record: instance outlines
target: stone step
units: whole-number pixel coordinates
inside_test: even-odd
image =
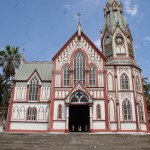
[[[145,135],[141,135],[121,134],[71,134],[35,134],[9,133],[0,133],[0,150],[52,150],[102,150],[131,150],[129,149],[134,150],[132,149],[139,150],[150,150],[150,136],[149,134]]]

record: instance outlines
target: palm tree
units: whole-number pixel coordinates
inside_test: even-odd
[[[9,81],[7,84],[6,90],[7,88],[6,94],[7,92],[6,96],[6,100],[5,101],[1,101],[3,100],[5,85],[6,87],[6,79],[4,78],[5,77],[0,74],[0,118],[1,116],[2,108],[2,104],[3,106],[5,102],[5,105],[7,108],[6,104],[7,106],[10,98],[11,93],[12,81]],[[4,110],[6,112],[7,111],[5,107]],[[5,114],[7,113],[3,113]]]
[[[9,82],[15,74],[15,69],[19,67],[21,58],[22,58],[22,56],[19,52],[19,48],[17,47],[13,47],[9,45],[7,46],[6,46],[5,50],[1,50],[0,53],[0,67],[4,68],[3,69],[3,73],[5,80],[5,86],[3,86],[3,92],[2,103],[2,107],[0,123],[2,123],[4,118],[5,105],[8,98],[7,99],[8,92]]]

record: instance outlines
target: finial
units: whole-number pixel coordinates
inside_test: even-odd
[[[80,24],[80,16],[82,15],[78,12],[76,16],[78,17],[78,24]]]
[[[79,12],[75,15],[78,17],[78,36],[81,36],[81,27],[80,18],[81,14]]]

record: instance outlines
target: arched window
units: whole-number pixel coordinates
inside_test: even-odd
[[[31,120],[35,121],[37,117],[37,113],[36,108],[32,108],[30,106],[27,110],[27,114],[26,118],[27,120]]]
[[[37,101],[38,99],[38,83],[39,83],[37,79],[38,78],[33,78],[30,83],[29,88],[29,101]]]
[[[97,106],[97,118],[98,120],[101,119],[101,108],[99,104]]]
[[[69,86],[70,84],[70,74],[69,67],[66,67],[64,70],[64,86]]]
[[[84,84],[82,85],[85,85],[85,59],[82,53],[79,52],[75,55],[74,60],[74,84],[75,84],[79,81],[80,81]]]
[[[61,103],[58,107],[58,120],[61,120],[62,118],[62,107]]]
[[[125,74],[124,73],[121,77],[121,88],[122,90],[126,90],[129,89],[129,83],[128,76]]]
[[[131,121],[132,119],[132,109],[130,101],[127,99],[126,98],[123,102],[123,116],[125,117],[123,117],[125,121]]]
[[[81,101],[81,103],[88,102],[88,96],[84,93],[82,91],[78,91],[74,93],[71,97],[71,102],[79,103],[78,102],[80,103]]]
[[[108,91],[113,91],[113,78],[112,74],[108,74],[108,84],[107,82],[108,86]]]
[[[137,77],[136,80],[136,89],[137,91],[141,91],[140,79]]]
[[[115,121],[115,104],[113,100],[111,99],[110,98],[109,105],[109,118],[111,122],[114,121]]]
[[[27,110],[27,114],[26,118],[27,120],[31,120],[31,118],[32,108],[29,107]]]
[[[144,122],[143,107],[141,100],[139,103],[139,116],[140,122]]]
[[[33,108],[32,111],[32,120],[36,120],[37,114],[36,108]]]
[[[90,67],[89,74],[89,85],[91,86],[95,86],[95,69],[92,65],[92,67]]]

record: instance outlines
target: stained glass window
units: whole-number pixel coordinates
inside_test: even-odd
[[[95,68],[92,66],[89,71],[89,85],[91,86],[95,86]]]
[[[58,108],[58,119],[61,120],[62,118],[62,105],[59,105]]]
[[[37,78],[33,78],[30,83],[29,88],[29,101],[37,101],[38,99],[38,82]]]
[[[69,67],[66,67],[64,70],[64,86],[69,86],[70,84],[70,74]]]
[[[75,56],[74,61],[74,84],[75,84],[79,81],[80,81],[84,84],[82,85],[85,85],[85,59],[82,53],[78,52]]]
[[[127,99],[125,99],[123,103],[123,111],[124,119],[125,121],[129,121],[132,120],[132,109],[130,101]]]
[[[144,121],[143,108],[142,102],[140,100],[139,105],[139,116],[140,122],[143,122]]]
[[[128,76],[125,74],[124,73],[121,77],[121,86],[122,90],[126,90],[129,89],[129,85]]]

